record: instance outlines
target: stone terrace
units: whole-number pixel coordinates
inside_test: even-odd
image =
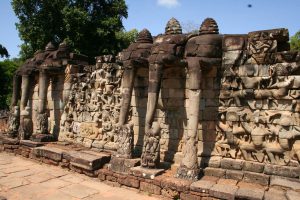
[[[59,199],[68,200],[77,200],[81,199],[88,200],[98,199],[105,200],[132,199],[147,200],[152,200],[159,199],[149,195],[145,192],[140,192],[137,190],[131,190],[123,188],[116,188],[103,183],[97,179],[78,174],[61,168],[38,163],[31,160],[27,160],[21,157],[17,157],[11,154],[0,152],[0,199],[17,200],[36,200],[40,199],[47,200],[55,200]]]
[[[250,172],[241,173],[241,171],[229,169],[225,170],[211,167],[206,168],[203,176],[196,182],[174,178],[176,169],[170,168],[165,173],[149,179],[142,174],[137,174],[130,169],[128,174],[114,172],[108,163],[111,155],[107,152],[94,152],[80,147],[68,146],[53,143],[38,147],[22,149],[22,144],[16,149],[12,153],[0,152],[0,194],[10,200],[15,199],[51,199],[157,199],[206,200],[228,199],[263,200],[298,200],[300,196],[300,180],[275,176],[273,175],[266,181],[265,176]],[[30,158],[30,160],[13,155],[18,154]],[[10,152],[8,148],[4,151]],[[21,141],[21,143],[26,143],[26,141]],[[127,196],[123,196],[125,191]]]

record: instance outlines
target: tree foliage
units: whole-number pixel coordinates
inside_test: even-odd
[[[9,107],[11,100],[13,84],[13,77],[14,73],[18,67],[22,64],[20,60],[18,59],[13,59],[11,60],[7,59],[5,60],[0,62],[0,75],[1,73],[0,79],[0,83],[1,87],[0,92],[0,110],[5,109],[6,109]]]
[[[290,42],[291,48],[292,50],[296,50],[300,51],[300,31],[298,31],[295,35],[290,38]]]
[[[3,57],[1,58],[5,57],[9,57],[9,54],[6,48],[0,44],[0,57]]]
[[[76,52],[88,55],[93,57],[102,54],[106,54],[110,53],[115,54],[119,51],[124,48],[122,38],[117,35],[121,32],[124,31],[122,21],[123,18],[127,18],[127,7],[124,0],[39,0],[12,0],[12,5],[15,13],[20,22],[16,24],[20,37],[24,42],[21,46],[21,54],[22,58],[26,58],[31,57],[36,50],[44,48],[49,41],[59,43],[65,39]]]

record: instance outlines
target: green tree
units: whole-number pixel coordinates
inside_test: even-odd
[[[11,100],[13,85],[13,77],[14,73],[17,69],[22,63],[19,59],[10,59],[12,60],[7,59],[5,60],[0,62],[0,75],[1,73],[0,79],[0,83],[1,87],[0,92],[0,110],[5,109],[6,109],[9,107]]]
[[[20,22],[16,24],[20,37],[24,42],[21,46],[20,56],[24,59],[31,57],[36,50],[43,49],[48,42],[51,41],[58,43],[66,39],[76,52],[84,54],[93,57],[102,54],[106,54],[110,53],[114,54],[121,50],[125,46],[117,46],[122,43],[118,39],[118,33],[123,30],[122,18],[127,18],[127,7],[124,0],[38,0],[12,0],[12,5],[15,13]]]
[[[300,31],[298,31],[295,35],[290,38],[290,42],[291,48],[292,50],[296,50],[300,51]]]
[[[9,57],[9,56],[8,52],[6,48],[0,44],[0,57],[3,57],[1,58],[5,57]]]

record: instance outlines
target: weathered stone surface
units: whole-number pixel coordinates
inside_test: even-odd
[[[269,190],[265,192],[264,199],[267,200],[286,200],[285,192],[283,190],[272,188],[269,189]]]
[[[244,161],[242,160],[238,160],[226,158],[225,158],[221,160],[221,168],[228,169],[241,170],[243,166]]]
[[[140,165],[140,159],[131,159],[121,158],[114,156],[113,155],[110,161],[110,169],[116,172],[128,173],[130,172],[130,168],[135,167],[139,165]]]
[[[154,179],[154,177],[159,175],[163,173],[166,170],[164,169],[152,169],[146,168],[139,166],[137,167],[133,167],[130,169],[130,173],[135,176],[140,177],[146,178],[149,179]]]
[[[45,145],[43,144],[45,143],[30,141],[32,140],[20,140],[20,145],[30,147],[37,147]]]
[[[68,153],[70,157],[71,165],[76,166],[76,167],[88,170],[96,170],[100,168],[105,164],[109,162],[111,156],[105,153],[100,153],[89,151],[80,152],[72,151],[68,152]]]
[[[210,188],[212,188],[216,183],[212,181],[200,180],[198,181],[197,181],[191,184],[190,188],[192,192],[193,191],[203,193],[209,193]]]
[[[296,179],[292,179],[276,176],[271,176],[270,182],[270,186],[279,186],[285,188],[290,188],[294,190],[300,190],[300,181]]]
[[[212,168],[208,167],[204,169],[204,174],[207,176],[212,176],[221,177],[225,177],[225,174],[226,170],[217,168]]]
[[[286,196],[288,200],[299,200],[300,198],[300,192],[292,191],[293,190],[289,190],[286,192]]]
[[[243,170],[246,171],[261,173],[263,172],[264,168],[265,165],[261,163],[246,161],[245,161],[243,166]]]
[[[244,176],[244,172],[243,171],[235,170],[226,170],[226,177],[227,179],[242,180]]]
[[[233,200],[235,199],[235,195],[238,188],[237,186],[229,185],[217,184],[210,188],[209,194],[214,197],[222,199]]]
[[[194,194],[182,193],[184,192],[180,193],[180,199],[185,200],[201,200],[204,199],[200,197],[202,196],[192,195]]]
[[[269,184],[270,176],[268,175],[258,173],[250,172],[244,172],[244,176],[243,180],[246,182],[255,183],[267,186]]]
[[[161,188],[158,186],[150,183],[144,182],[140,182],[140,190],[143,191],[148,192],[152,194],[160,195],[161,193]]]
[[[282,176],[287,177],[294,178],[298,178],[300,174],[300,167],[294,167],[284,166],[274,165],[266,164],[265,167],[264,172],[265,174],[274,175]]]
[[[246,41],[247,35],[237,35],[239,34],[233,35],[229,35],[225,34],[223,39],[223,43],[222,47],[224,51],[242,50],[245,49],[246,45]]]
[[[61,149],[53,147],[43,146],[45,147],[38,147],[33,149],[32,152],[32,153],[38,157],[43,157],[56,161],[61,161],[62,159],[62,155],[64,151]]]
[[[255,200],[263,200],[264,194],[264,190],[260,189],[255,189],[255,190],[252,188],[248,188],[240,187],[237,191],[235,195],[236,197],[236,199],[240,199]]]

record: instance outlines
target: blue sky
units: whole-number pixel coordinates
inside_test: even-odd
[[[296,31],[300,30],[300,0],[126,0],[128,7],[128,18],[123,21],[126,30],[130,30],[134,28],[141,30],[145,28],[149,29],[153,36],[163,32],[167,21],[172,17],[176,17],[184,27],[195,26],[198,28],[202,21],[207,17],[212,17],[217,21],[221,33],[226,34],[239,34],[246,33],[257,30],[279,28],[281,27],[289,29],[291,35],[295,34]],[[6,47],[12,57],[17,57],[19,52],[19,45],[22,43],[19,38],[15,25],[18,19],[15,16],[10,4],[10,0],[0,0],[0,43]],[[247,7],[249,3],[253,6],[251,8]]]

